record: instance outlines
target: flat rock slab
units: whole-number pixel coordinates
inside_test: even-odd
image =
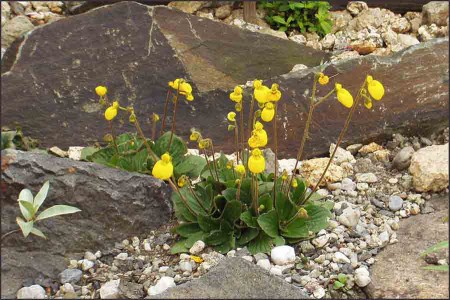
[[[449,281],[448,272],[431,271],[421,269],[428,264],[419,256],[423,251],[441,241],[448,240],[448,221],[444,223],[443,218],[448,216],[448,198],[444,197],[440,197],[435,199],[430,200],[436,212],[414,216],[400,222],[400,228],[397,233],[398,243],[386,247],[380,254],[376,256],[376,261],[370,270],[372,282],[366,288],[367,295],[371,298],[429,299],[433,298],[444,299],[448,299],[449,295]]]
[[[130,237],[143,235],[169,222],[172,212],[172,206],[170,198],[170,188],[163,182],[150,176],[110,168],[97,164],[56,157],[50,155],[12,150],[2,150],[1,206],[1,224],[2,234],[18,228],[14,218],[21,215],[16,199],[22,188],[29,188],[35,195],[46,180],[50,180],[50,189],[41,211],[55,204],[71,205],[83,210],[78,213],[47,219],[37,223],[36,227],[42,231],[49,239],[44,239],[31,235],[25,240],[20,232],[9,236],[2,243],[2,297],[15,294],[24,279],[35,278],[39,272],[46,277],[55,277],[67,266],[68,258],[81,258],[79,254],[88,251],[107,250],[113,247],[114,243]]]
[[[202,277],[170,289],[159,295],[146,297],[150,299],[310,299],[307,295],[298,288],[280,278],[273,275],[261,268],[241,258],[226,258]]]
[[[224,137],[227,130],[226,113],[234,108],[234,103],[227,97],[234,86],[256,78],[268,78],[289,72],[297,64],[303,64],[310,67],[318,65],[322,59],[327,60],[330,55],[296,43],[264,34],[257,33],[196,16],[163,6],[150,7],[134,2],[126,1],[105,6],[37,28],[29,33],[16,51],[9,51],[2,68],[2,125],[13,127],[16,123],[21,125],[25,133],[40,140],[43,146],[58,146],[64,149],[69,146],[90,144],[103,138],[108,131],[108,125],[103,116],[103,111],[94,92],[95,86],[104,85],[108,86],[110,99],[118,99],[122,105],[134,105],[137,114],[146,130],[150,131],[148,118],[154,111],[162,115],[169,81],[182,77],[193,84],[194,102],[180,101],[177,117],[177,128],[182,136],[188,137],[192,126],[198,127],[205,135],[215,139],[217,145],[233,146],[233,136]],[[124,121],[118,131],[134,131],[125,113],[118,117]]]

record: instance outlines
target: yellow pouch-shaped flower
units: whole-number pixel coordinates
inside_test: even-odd
[[[261,119],[266,122],[268,122],[272,121],[273,118],[275,113],[274,106],[271,102],[267,102],[265,105],[264,109],[262,111],[261,115]]]
[[[319,77],[318,81],[320,85],[324,85],[328,84],[329,80],[329,77],[328,76],[323,74],[324,73],[319,73]]]
[[[96,94],[101,97],[105,96],[107,92],[107,88],[103,86],[97,86],[95,89]]]
[[[106,120],[110,121],[114,119],[117,115],[118,111],[118,109],[113,106],[109,106],[105,111],[104,115]]]
[[[267,86],[262,85],[262,81],[260,80],[255,80],[254,83],[254,98],[259,102],[257,103],[263,104],[270,100],[268,98],[271,91]]]
[[[240,86],[236,86],[234,89],[234,90],[231,94],[230,92],[230,96],[229,96],[231,100],[238,103],[242,101],[242,96],[243,98],[242,92],[243,94],[243,90]]]
[[[385,91],[383,86],[380,81],[374,80],[372,76],[368,75],[366,79],[367,83],[368,90],[373,99],[377,100],[381,100],[384,95]]]
[[[260,149],[257,148],[253,150],[252,149],[252,153],[248,161],[248,167],[249,169],[252,173],[257,174],[262,173],[265,169],[265,160]]]
[[[243,176],[241,175],[245,174],[245,169],[244,165],[240,164],[238,165],[236,165],[235,167],[235,171],[239,176]]]
[[[153,176],[159,179],[164,180],[168,180],[173,174],[173,163],[172,165],[170,154],[166,153],[161,156],[161,160],[157,161],[153,168],[152,173]]]
[[[279,88],[278,84],[274,83],[275,84],[272,84],[270,92],[268,98],[269,101],[276,102],[280,100],[281,98],[281,91],[279,91],[278,86]]]
[[[337,97],[338,101],[343,105],[348,108],[351,108],[353,105],[353,97],[346,89],[342,88],[342,85],[337,83],[335,85]]]

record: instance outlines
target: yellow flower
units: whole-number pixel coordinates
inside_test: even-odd
[[[209,148],[210,144],[210,143],[209,139],[199,139],[198,141],[198,145],[199,149],[205,149]]]
[[[371,109],[373,105],[372,106],[372,101],[369,97],[365,97],[364,104],[365,105],[367,109]]]
[[[129,121],[130,123],[134,124],[136,121],[136,116],[134,112],[134,111],[130,114]]]
[[[278,89],[279,85],[275,83],[273,84],[272,84],[270,92],[268,98],[269,101],[276,102],[280,100],[281,98],[281,93]]]
[[[229,112],[227,115],[227,119],[232,122],[235,122],[236,120],[235,121],[236,113],[234,112]]]
[[[175,90],[179,91],[180,94],[186,96],[186,98],[188,101],[192,101],[194,98],[192,94],[192,88],[190,84],[188,83],[183,79],[176,79],[173,81],[169,82],[169,86],[173,88]]]
[[[151,118],[154,123],[155,121],[155,123],[159,121],[160,119],[159,115],[155,113],[153,113],[152,116],[152,118]]]
[[[193,95],[190,93],[186,95],[186,100],[191,101],[195,100],[194,99]]]
[[[283,181],[287,180],[288,176],[288,174],[285,168],[282,173],[282,176],[281,177]]]
[[[190,141],[197,141],[201,136],[199,132],[195,130],[192,130],[191,133],[190,137]]]
[[[227,170],[228,169],[232,169],[233,167],[233,161],[229,160],[226,165]]]
[[[318,80],[319,84],[324,85],[328,84],[329,80],[329,78],[326,74],[325,76],[322,72],[320,73],[319,74],[319,78]]]
[[[384,95],[385,91],[383,86],[380,81],[374,80],[372,76],[368,75],[366,79],[369,93],[375,100],[381,100],[381,99]]]
[[[106,120],[110,121],[114,119],[116,116],[118,112],[118,109],[113,106],[115,105],[108,107],[105,111],[104,115]]]
[[[264,109],[262,111],[261,115],[261,119],[266,122],[268,122],[272,121],[273,118],[275,113],[274,106],[271,102],[267,102],[265,105]]]
[[[245,169],[244,165],[240,164],[239,164],[235,166],[235,172],[240,176],[241,176],[245,174]]]
[[[265,168],[265,160],[260,149],[256,148],[254,149],[253,149],[248,161],[248,167],[251,172],[255,174],[258,174],[263,172]]]
[[[302,218],[308,218],[309,216],[308,217],[308,212],[302,207],[301,207],[298,212],[299,213],[299,217]]]
[[[253,84],[254,88],[254,96],[258,103],[263,104],[269,101],[269,95],[271,91],[267,86],[262,85],[262,81],[260,80],[255,80]]]
[[[249,138],[248,143],[251,148],[257,148],[266,146],[268,141],[267,134],[265,130],[264,129],[260,129],[258,130],[256,129],[252,131],[252,136]]]
[[[243,90],[240,86],[236,86],[234,89],[234,90],[229,96],[231,100],[238,103],[242,101],[242,96],[243,98],[242,92],[243,94]]]
[[[296,179],[295,178],[292,182],[292,187],[295,188],[298,186],[298,183]]]
[[[113,108],[118,109],[119,109],[119,102],[118,101],[114,101],[112,105]]]
[[[97,86],[95,89],[96,94],[101,97],[105,96],[107,92],[107,88],[104,86]]]
[[[185,186],[186,182],[186,178],[184,175],[180,177],[179,178],[177,182],[178,186],[181,188]]]
[[[161,160],[157,161],[153,168],[152,173],[153,176],[162,180],[168,180],[173,174],[173,165],[171,161],[172,160],[169,154],[167,153],[166,153],[161,156]]]
[[[241,112],[242,108],[242,104],[243,103],[239,102],[235,104],[235,109],[237,112]]]
[[[351,108],[353,104],[353,98],[352,96],[346,89],[342,88],[342,85],[337,83],[336,82],[335,87],[338,101],[343,105],[348,108]]]
[[[194,259],[194,262],[198,263],[202,263],[203,261],[203,259],[202,258],[197,256],[191,255],[190,257],[193,261]]]

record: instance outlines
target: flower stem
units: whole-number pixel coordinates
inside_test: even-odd
[[[179,195],[181,199],[186,206],[186,207],[193,215],[197,217],[198,216],[189,205],[187,201],[182,194],[178,187],[174,182],[174,178],[172,175],[172,179],[170,179],[168,180],[170,185],[171,185],[172,189],[176,191]]]
[[[170,152],[170,148],[175,130],[176,126],[176,116],[177,106],[179,95],[179,90],[181,83],[178,85],[177,94],[175,100],[173,112],[173,118],[172,122],[171,133],[167,149],[167,150],[165,151]]]
[[[243,158],[245,146],[244,141],[244,110],[243,105],[241,105],[240,118],[240,126],[241,144],[241,148],[240,146],[241,153],[240,157],[243,165],[244,163],[244,158]]]
[[[296,161],[294,168],[292,172],[292,175],[288,185],[288,192],[292,182],[299,162],[303,153],[305,143],[307,138],[309,134],[309,130],[312,119],[313,112],[315,107],[314,103],[315,99],[316,86],[317,84],[318,77],[316,74],[314,81],[312,94],[310,100],[310,105],[307,119],[304,130],[303,135],[299,149],[297,154]]]
[[[215,157],[215,153],[212,140],[211,141],[211,148],[213,161],[213,165],[215,172],[215,173],[217,177],[217,181],[219,181],[219,178],[217,165]]]
[[[330,96],[335,92],[335,88],[334,87],[331,91],[321,98],[316,102],[315,102],[314,106],[316,107],[322,103]]]
[[[169,96],[171,93],[170,87],[167,92],[165,103],[163,119],[162,118],[162,123],[160,133],[160,135],[164,135],[163,134],[165,128],[165,124],[168,107],[169,101]]]
[[[236,165],[239,164],[239,131],[237,127],[237,122],[235,122],[235,126],[234,131],[235,139],[236,155]]]
[[[154,117],[152,117],[152,125],[151,140],[153,141],[155,140],[156,130],[156,123],[157,123]]]
[[[208,210],[205,207],[202,203],[200,199],[199,200],[198,196],[193,189],[189,180],[188,181],[188,187],[191,193],[198,203],[207,214],[209,214]]]
[[[113,141],[114,147],[116,154],[119,154],[118,147],[117,145],[115,136],[113,127],[112,122],[113,121],[108,121],[109,128],[111,132],[112,139]]]
[[[254,98],[252,94],[249,113],[249,118],[247,126],[248,126],[248,139],[249,137],[250,139],[253,128],[252,120],[253,116],[254,102]],[[247,156],[246,155],[247,160],[245,165],[246,173],[248,169],[248,161],[250,153],[250,151],[248,147],[245,147]]]
[[[137,116],[134,124],[137,130],[139,135],[143,140],[143,142],[147,149],[148,154],[150,154],[154,160],[155,162],[159,160],[159,158],[153,151],[148,143],[144,134],[137,118]]]
[[[344,136],[348,128],[353,115],[355,110],[356,110],[358,104],[361,97],[361,92],[364,86],[365,82],[361,88],[349,113],[348,114],[345,124],[339,136],[335,147],[331,155],[326,167],[323,172],[319,180],[314,187],[310,194],[306,197],[304,201],[302,201],[302,204],[306,202],[318,188],[326,173],[333,159],[338,148],[341,143]]]
[[[274,108],[274,121],[273,125],[274,131],[274,148],[275,152],[274,165],[274,176],[273,195],[273,199],[274,207],[276,207],[276,184],[277,180],[278,162],[278,151],[277,132],[277,103],[275,103]]]
[[[214,175],[212,169],[210,165],[210,161],[209,161],[207,153],[205,149],[202,149],[202,151],[204,155],[205,159],[207,163],[208,168],[212,177],[214,178]],[[216,180],[218,181],[218,177]]]

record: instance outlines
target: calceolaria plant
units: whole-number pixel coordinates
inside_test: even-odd
[[[49,188],[49,181],[46,181],[35,197],[29,189],[24,189],[19,193],[18,204],[23,218],[17,217],[16,219],[19,229],[8,232],[1,237],[2,241],[7,236],[20,230],[26,239],[30,233],[46,239],[46,237],[43,232],[36,228],[35,224],[40,221],[56,216],[75,213],[81,211],[81,210],[75,207],[67,205],[55,205],[45,210],[38,214],[40,208],[44,202],[47,196]]]
[[[254,80],[252,92],[248,95],[241,86],[236,86],[228,98],[235,103],[235,109],[227,114],[228,130],[234,135],[235,157],[229,160],[223,153],[216,155],[213,140],[202,135],[199,130],[192,128],[189,140],[198,148],[200,156],[196,156],[195,167],[183,163],[188,159],[184,142],[174,134],[176,126],[176,111],[178,98],[181,94],[189,101],[193,101],[192,88],[181,78],[170,83],[159,138],[155,139],[155,126],[152,126],[152,139],[146,139],[132,108],[124,108],[117,104],[109,104],[105,93],[99,93],[100,101],[106,105],[105,118],[110,123],[111,135],[109,146],[87,157],[111,166],[126,168],[124,163],[119,162],[141,154],[140,162],[135,162],[134,169],[167,181],[174,190],[172,197],[176,216],[180,223],[174,230],[181,238],[171,249],[172,253],[187,252],[197,240],[201,240],[223,254],[236,247],[247,246],[251,253],[268,252],[273,245],[281,245],[311,238],[318,232],[327,227],[333,205],[333,201],[324,201],[316,192],[327,171],[344,136],[360,100],[364,98],[364,105],[370,110],[374,100],[379,101],[384,95],[384,86],[378,81],[367,75],[355,98],[339,83],[334,83],[334,87],[322,96],[318,97],[318,85],[326,89],[331,78],[322,71],[315,74],[310,100],[308,116],[297,154],[295,166],[291,174],[285,170],[279,175],[277,161],[278,153],[277,134],[278,104],[282,99],[282,93],[278,84],[274,83],[269,87],[260,80]],[[347,118],[330,159],[319,181],[309,188],[308,178],[300,178],[295,172],[301,159],[315,108],[334,95],[344,108],[349,109]],[[136,126],[137,134],[122,135],[115,137],[111,121],[115,118],[119,110],[128,111],[131,123]],[[263,150],[270,145],[275,150],[274,173],[267,173]],[[173,98],[173,114],[171,131],[164,133],[165,123],[172,90],[177,90]],[[250,110],[245,114],[243,102],[247,99]],[[246,129],[244,119],[248,120]]]

